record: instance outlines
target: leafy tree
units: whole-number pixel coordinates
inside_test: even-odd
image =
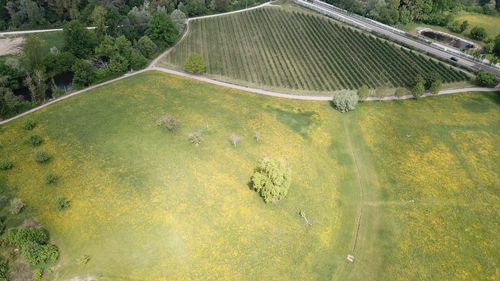
[[[470,35],[473,39],[481,41],[485,39],[487,36],[486,30],[482,27],[480,27],[476,26],[472,28],[470,32]]]
[[[186,60],[185,64],[184,65],[184,70],[190,73],[196,74],[200,74],[205,72],[206,68],[205,62],[203,58],[200,54],[196,53],[193,53],[189,55],[189,56]]]
[[[129,68],[129,61],[123,56],[119,54],[115,54],[117,55],[112,56],[108,66],[110,73],[115,74],[120,74],[126,72]]]
[[[73,64],[72,70],[74,73],[73,81],[72,82],[74,86],[78,87],[82,87],[87,86],[91,84],[95,81],[96,75],[96,71],[94,66],[90,61],[86,60],[77,60],[74,65]]]
[[[150,38],[154,41],[157,46],[164,48],[173,44],[176,40],[178,36],[179,32],[172,21],[169,16],[164,13],[159,12],[154,14],[150,21],[148,25],[147,33]]]
[[[462,33],[462,24],[458,21],[452,21],[454,22],[450,22],[447,27],[448,27],[449,30],[456,33]]]
[[[498,35],[495,37],[494,44],[493,52],[496,56],[500,57],[500,35]]]
[[[186,23],[186,15],[181,10],[177,9],[173,11],[170,16],[176,27],[179,32],[179,33],[183,31],[185,27]]]
[[[415,80],[415,82],[414,87],[413,87],[411,92],[414,98],[417,99],[421,97],[424,93],[425,89],[425,82],[424,78],[420,75],[418,75]]]
[[[0,117],[4,116],[11,110],[15,109],[15,108],[23,103],[23,99],[21,96],[17,96],[13,94],[12,90],[8,87],[8,76],[0,76]]]
[[[152,57],[157,51],[157,47],[155,43],[147,36],[145,35],[140,38],[137,43],[137,49],[141,52],[144,57],[148,58],[152,58]]]
[[[360,101],[363,101],[367,99],[369,94],[369,89],[367,85],[363,85],[358,89],[357,94],[358,96]]]
[[[46,56],[43,62],[44,67],[45,65],[46,72],[48,77],[53,77],[59,74],[66,73],[64,72],[70,71],[76,59],[74,55],[69,52],[62,52],[58,53],[51,53]]]
[[[33,104],[40,104],[44,100],[47,88],[47,86],[45,82],[44,73],[40,70],[36,70],[33,74],[29,74],[25,79],[25,83],[29,90],[31,95],[31,99]]]
[[[92,54],[94,49],[97,44],[97,39],[95,35],[92,31],[87,30],[85,26],[78,20],[74,20],[69,22],[64,25],[63,32],[64,45],[63,49],[71,53],[78,58],[82,59],[88,57]]]
[[[119,35],[120,27],[123,18],[116,7],[111,6],[110,8],[109,6],[106,16],[106,22],[107,34],[112,35],[110,36],[115,36]]]
[[[147,59],[142,55],[140,51],[136,49],[132,49],[132,50],[129,61],[131,70],[135,70],[140,69],[146,66],[147,62]]]
[[[106,21],[107,9],[102,6],[96,6],[93,11],[91,17],[92,17],[92,21],[95,27],[95,31],[98,39],[102,39],[106,34]]]
[[[345,91],[341,91],[334,94],[332,99],[332,103],[334,107],[342,113],[354,110],[359,100],[359,98],[357,94]]]
[[[264,158],[259,163],[251,179],[253,189],[261,195],[266,203],[276,203],[284,198],[288,193],[291,182],[291,171],[284,161],[272,160],[268,158]]]
[[[480,86],[487,87],[495,87],[498,82],[494,74],[487,72],[483,71],[479,71],[476,76],[475,83]]]
[[[95,48],[95,55],[101,57],[108,59],[116,53],[115,40],[115,38],[111,36],[107,35],[102,39],[100,44]]]
[[[442,87],[442,80],[440,79],[436,79],[431,83],[430,90],[431,94],[436,95],[438,94]]]
[[[33,73],[34,71],[43,67],[43,63],[44,55],[42,48],[47,43],[38,37],[33,35],[28,35],[22,45],[21,59],[21,63],[25,70],[29,73]]]

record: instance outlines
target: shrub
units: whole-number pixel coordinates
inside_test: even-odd
[[[230,139],[231,144],[232,144],[235,148],[240,141],[241,141],[242,137],[236,134],[231,134]]]
[[[20,213],[24,206],[24,204],[21,199],[17,198],[13,198],[15,199],[10,200],[9,211],[11,214],[16,215]]]
[[[25,245],[22,249],[22,254],[26,261],[31,265],[35,267],[38,266],[47,266],[54,265],[59,257],[59,253],[58,249],[55,245],[45,244],[40,244],[32,242]]]
[[[31,228],[12,228],[8,229],[4,238],[6,243],[15,247],[22,248],[32,243],[42,244],[46,244],[49,238],[47,232],[43,229],[29,227]]]
[[[30,119],[23,121],[23,129],[28,130],[33,130],[36,126],[36,122]]]
[[[130,57],[130,65],[131,69],[140,69],[146,66],[147,62],[147,60],[142,54],[139,50],[135,49],[134,48],[131,52]]]
[[[34,270],[32,279],[34,280],[32,281],[42,281],[43,277],[43,270],[39,268],[38,268]]]
[[[350,92],[344,91],[340,92],[338,92],[333,95],[332,102],[333,106],[338,110],[343,113],[349,111],[354,110],[356,105],[357,105],[359,98],[357,95]]]
[[[475,83],[480,86],[487,87],[492,87],[496,86],[497,82],[498,82],[494,74],[488,72],[480,71],[479,71],[476,76]]]
[[[438,94],[441,89],[442,85],[442,81],[440,79],[436,79],[431,83],[430,90],[431,94],[436,95]]]
[[[29,143],[34,147],[41,145],[43,141],[41,137],[37,135],[32,135],[29,140]]]
[[[192,53],[188,57],[184,66],[184,70],[187,72],[195,74],[199,74],[204,73],[206,69],[206,65],[204,60],[203,58],[200,54],[196,53]]]
[[[86,60],[77,60],[72,67],[72,71],[74,72],[73,81],[72,80],[73,85],[77,88],[87,86],[91,84],[95,81],[96,77],[96,70],[94,66],[90,61]]]
[[[486,30],[482,27],[475,26],[475,27],[471,29],[470,34],[470,35],[473,39],[481,41],[487,37],[487,35]]]
[[[203,137],[203,131],[200,129],[197,130],[189,134],[188,139],[193,145],[198,146],[200,145],[203,140],[202,135]]]
[[[421,97],[424,93],[425,89],[425,82],[424,78],[420,75],[418,75],[415,80],[415,84],[411,92],[414,98],[417,99]]]
[[[39,151],[35,153],[35,160],[39,163],[45,163],[51,159],[51,156],[45,151]]]
[[[52,184],[56,183],[57,179],[57,176],[52,173],[49,172],[44,175],[44,179],[46,184]]]
[[[408,91],[404,88],[400,87],[398,88],[397,88],[395,92],[395,96],[399,98],[403,97],[407,92]]]
[[[13,162],[9,160],[2,160],[0,163],[0,170],[8,170],[12,168],[13,168]]]
[[[288,166],[282,161],[275,161],[265,157],[258,165],[251,179],[252,183],[252,188],[258,192],[263,198],[266,203],[276,203],[285,197],[288,193],[291,182],[291,172]]]
[[[158,124],[156,125],[164,128],[169,131],[173,131],[179,127],[180,123],[175,116],[167,114],[159,118],[156,123]]]
[[[0,259],[0,281],[5,281],[9,280],[9,269],[7,261],[3,260],[5,259]]]
[[[71,205],[69,200],[63,197],[60,197],[55,200],[55,207],[57,211],[63,211],[69,208],[70,206]]]
[[[360,101],[365,101],[368,97],[369,93],[369,89],[367,85],[363,85],[358,89],[357,94],[358,96]]]

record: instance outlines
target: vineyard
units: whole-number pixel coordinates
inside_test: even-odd
[[[262,8],[237,14],[191,21],[188,34],[165,59],[162,64],[180,69],[188,56],[195,52],[201,54],[207,63],[207,75],[218,79],[274,88],[283,88],[301,91],[332,91],[344,89],[356,89],[364,84],[374,87],[389,87],[410,86],[418,74],[426,75],[433,74],[440,76],[445,83],[457,82],[466,79],[464,74],[454,70],[444,64],[430,59],[414,52],[396,46],[391,43],[345,26],[325,17],[298,11],[291,11],[275,6]]]

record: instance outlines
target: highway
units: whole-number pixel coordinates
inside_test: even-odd
[[[447,51],[414,38],[407,35],[405,31],[400,30],[346,11],[334,6],[318,0],[312,0],[311,2],[300,0],[294,0],[299,4],[339,20],[358,27],[365,30],[375,32],[393,40],[415,48],[447,61],[449,61],[451,57],[455,57],[457,60],[455,63],[473,70],[483,70],[495,74],[497,78],[500,78],[500,69],[496,67],[476,61],[465,56],[461,56],[451,51]]]

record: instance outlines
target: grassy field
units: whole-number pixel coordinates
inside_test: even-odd
[[[61,262],[50,275],[49,280],[65,280],[77,276],[93,276],[101,280],[390,280],[498,280],[498,224],[499,188],[500,115],[498,94],[474,94],[428,98],[417,101],[365,103],[354,112],[343,115],[334,111],[328,103],[295,101],[258,96],[156,72],[147,72],[103,87],[49,107],[29,116],[39,124],[32,133],[20,128],[25,118],[0,127],[1,156],[14,161],[14,169],[0,172],[0,182],[11,195],[21,197],[38,220],[50,230],[53,242],[61,248]],[[258,159],[266,155],[286,159],[294,172],[289,196],[277,205],[266,205],[247,185]],[[156,119],[166,113],[176,115],[182,123],[178,132],[168,133],[155,126]],[[197,128],[205,128],[204,141],[198,148],[188,143],[187,135]],[[71,199],[71,207],[65,212],[56,212],[53,201],[61,195]],[[47,150],[54,158],[46,165],[35,164],[33,152]],[[23,141],[33,133],[42,136],[44,141],[40,148],[33,149]],[[43,184],[43,175],[51,170],[61,178],[54,187]],[[233,132],[244,137],[242,143],[234,149],[228,138]],[[359,212],[362,216],[356,248],[352,251]],[[298,213],[302,209],[313,223],[307,227]],[[81,265],[78,261],[84,254],[90,257],[89,264]],[[258,129],[262,140],[258,144],[251,136]],[[346,255],[354,253],[356,261],[348,264]]]
[[[206,61],[208,76],[227,81],[281,90],[293,90],[304,93],[333,91],[344,89],[356,89],[364,84],[374,87],[386,87],[411,86],[416,75],[436,72],[446,82],[454,82],[464,80],[464,75],[445,66],[415,53],[407,51],[384,41],[347,27],[325,17],[304,12],[299,8],[292,9],[273,6],[227,16],[191,21],[189,34],[173,50],[163,62],[164,65],[181,68],[188,56],[194,52],[200,53]]]
[[[471,29],[475,26],[484,27],[489,37],[494,37],[500,34],[500,17],[474,13],[462,13],[457,16],[453,19],[461,21],[467,20],[469,23],[469,28],[464,33],[469,33]]]

